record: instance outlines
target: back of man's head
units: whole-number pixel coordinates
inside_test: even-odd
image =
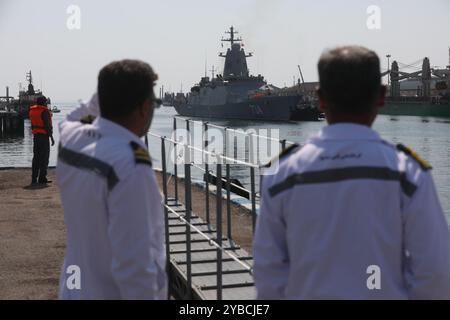
[[[36,103],[38,105],[43,106],[47,106],[47,98],[44,96],[39,96],[38,98],[37,96]]]
[[[123,119],[130,115],[148,99],[152,99],[154,82],[157,80],[157,76],[152,69],[147,63],[137,60],[123,60],[110,63],[101,69],[98,78],[98,95],[100,111],[102,117],[112,120],[116,120]]]
[[[345,46],[326,51],[320,58],[318,65],[320,84],[320,89],[319,93],[322,98],[326,100],[329,112],[344,114],[360,114],[371,113],[375,107],[377,99],[380,94],[381,86],[380,62],[376,53],[363,47],[357,46]]]

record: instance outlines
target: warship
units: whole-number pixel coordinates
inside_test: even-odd
[[[246,53],[243,48],[242,38],[236,36],[237,32],[232,26],[226,33],[230,36],[220,41],[229,42],[230,46],[225,54],[220,52],[219,56],[225,59],[223,74],[214,76],[214,70],[211,79],[205,75],[200,82],[192,87],[189,93],[185,94],[179,93],[174,97],[173,104],[178,114],[183,116],[209,118],[265,120],[274,121],[318,121],[321,114],[305,95],[296,93],[289,93],[268,84],[262,75],[250,75],[247,65],[247,58],[252,57],[252,53]]]

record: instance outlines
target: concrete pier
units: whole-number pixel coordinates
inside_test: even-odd
[[[0,244],[0,289],[0,300],[9,299],[57,299],[59,277],[64,256],[66,237],[63,212],[54,170],[50,168],[48,178],[54,182],[46,186],[34,188],[29,186],[31,178],[31,169],[10,169],[2,168],[0,172]],[[234,240],[241,248],[250,252],[252,236],[251,227],[251,219],[246,209],[232,203],[231,210],[233,217],[232,221],[235,232]],[[194,185],[192,191],[192,210],[201,218],[205,218],[205,191]],[[227,260],[224,264],[224,283],[226,287],[229,276],[226,268],[233,263]],[[160,188],[162,188],[162,174],[156,171],[156,175]],[[168,192],[174,192],[174,179],[168,183]],[[212,207],[216,202],[216,197],[212,194],[209,199]],[[181,252],[171,252],[176,259],[180,258]],[[193,243],[193,251],[199,246],[206,243]],[[184,180],[178,180],[180,191],[184,185]],[[186,197],[180,192],[180,202]],[[224,298],[230,289],[224,288]],[[222,210],[226,213],[226,205],[224,201]],[[248,291],[250,287],[244,287],[244,292]],[[211,223],[216,222],[212,216]],[[224,231],[227,225],[224,220]],[[182,248],[182,243],[176,245]],[[171,224],[177,221],[171,220]]]
[[[24,133],[24,120],[22,116],[16,112],[12,111],[0,111],[0,135],[23,135]]]

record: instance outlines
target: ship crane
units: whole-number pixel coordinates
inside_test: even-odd
[[[421,95],[424,97],[431,97],[431,88],[432,70],[430,66],[430,61],[427,57],[422,60],[417,61],[410,64],[404,64],[400,62],[394,61],[392,62],[391,69],[387,71],[382,73],[382,77],[383,76],[389,75],[391,84],[390,89],[390,97],[400,97],[400,81],[405,79],[418,80],[422,81],[422,90]],[[405,69],[411,68],[415,68],[422,62],[422,66],[420,70],[414,72],[410,72],[400,71],[399,64]]]
[[[299,83],[301,78],[301,88],[303,92],[305,92],[304,87],[305,83],[304,79],[300,65],[298,65],[298,68],[300,76]]]
[[[450,96],[450,47],[449,49],[449,64],[445,69],[433,68],[432,69],[432,74],[436,77],[441,80],[440,84],[436,84],[437,88],[439,86],[447,89],[447,95]]]

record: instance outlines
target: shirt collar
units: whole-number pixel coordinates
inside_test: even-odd
[[[101,132],[105,133],[111,136],[118,136],[128,140],[137,142],[142,147],[146,148],[144,142],[135,134],[121,125],[99,116],[94,121],[92,125],[99,128]]]
[[[367,126],[353,123],[338,123],[336,124],[328,125],[322,128],[319,132],[314,138],[321,140],[381,140],[381,138],[377,132]]]

